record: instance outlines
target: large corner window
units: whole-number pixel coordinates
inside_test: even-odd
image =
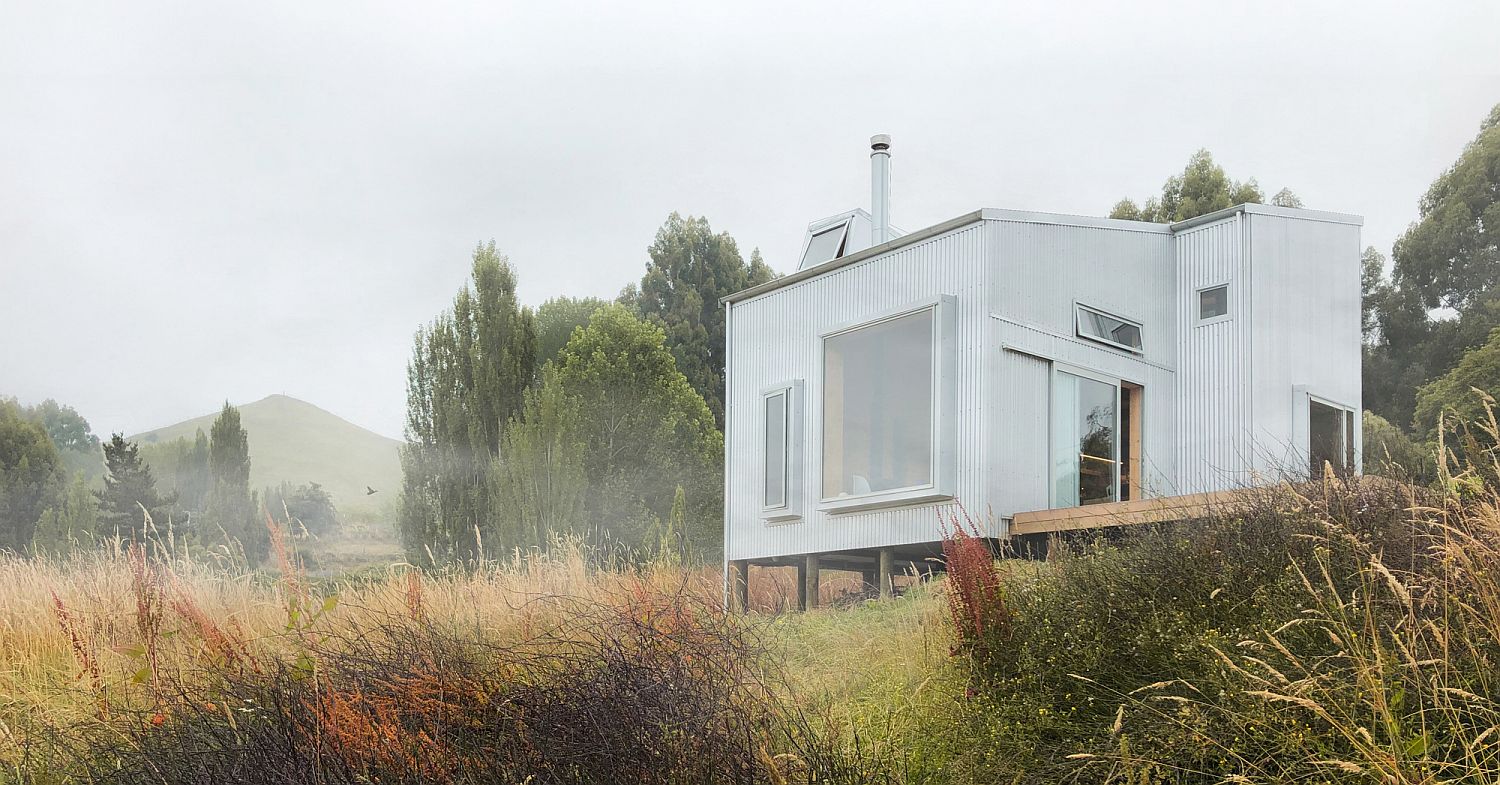
[[[769,520],[788,520],[799,517],[801,480],[800,467],[801,442],[800,437],[801,381],[794,381],[768,389],[762,394],[763,426],[762,516]]]
[[[819,230],[811,235],[804,250],[799,269],[801,269],[838,258],[844,254],[849,223],[843,221],[832,226]]]
[[[1052,507],[1061,508],[1143,498],[1144,489],[1143,464],[1143,428],[1144,388],[1134,384],[1055,368],[1052,381]]]
[[[1142,329],[1141,324],[1079,304],[1076,308],[1076,332],[1078,336],[1125,350],[1138,353],[1143,351]]]
[[[1310,398],[1308,404],[1308,451],[1310,475],[1315,478],[1322,476],[1325,466],[1331,466],[1336,473],[1342,474],[1351,471],[1356,462],[1354,436],[1355,428],[1355,418],[1353,410]]]
[[[822,499],[827,507],[850,507],[873,501],[904,501],[943,493],[946,430],[941,422],[948,369],[944,351],[943,305],[939,303],[825,336],[823,348],[823,462]]]

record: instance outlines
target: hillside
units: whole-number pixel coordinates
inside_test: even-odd
[[[274,395],[239,407],[241,419],[249,438],[252,488],[256,490],[285,481],[295,483],[318,482],[328,490],[342,513],[372,515],[398,495],[401,479],[397,441],[366,430],[316,406],[285,395]],[[160,481],[170,485],[175,468],[162,465],[167,458],[151,446],[168,444],[181,437],[191,442],[200,428],[207,434],[218,412],[127,437],[141,444]],[[377,489],[378,495],[366,496],[366,486]]]

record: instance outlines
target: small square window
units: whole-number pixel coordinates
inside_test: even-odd
[[[1229,313],[1228,294],[1228,285],[1223,285],[1200,290],[1199,295],[1199,321],[1225,316]]]

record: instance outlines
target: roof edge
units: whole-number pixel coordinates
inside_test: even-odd
[[[859,251],[803,269],[795,271],[774,280],[745,289],[722,298],[723,303],[736,303],[864,260],[882,254],[935,237],[982,220],[984,211],[978,210]]]
[[[1218,221],[1241,213],[1362,226],[1364,220],[1362,216],[1340,213],[1299,208],[1291,208],[1253,203],[1244,203],[1169,224],[1170,231],[1175,233]]]

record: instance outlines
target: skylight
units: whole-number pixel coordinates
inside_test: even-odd
[[[848,221],[844,221],[819,231],[810,237],[803,255],[799,268],[804,268],[843,256],[848,227]]]

